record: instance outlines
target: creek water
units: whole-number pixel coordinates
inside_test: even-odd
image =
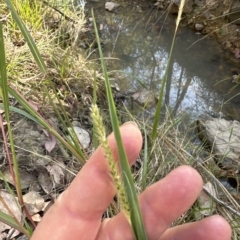
[[[86,1],[86,13],[90,16],[90,9],[93,7],[99,28],[100,36],[104,44],[104,54],[107,59],[109,70],[118,70],[121,76],[117,81],[122,93],[128,93],[142,90],[143,86],[157,95],[161,87],[163,76],[165,72],[169,56],[169,52],[175,28],[176,15],[164,15],[164,13],[153,8],[153,3],[146,1],[117,1],[121,6],[114,12],[109,12],[105,10],[105,1],[99,0]],[[164,96],[164,102],[175,114],[184,112],[193,120],[205,115],[216,116],[222,116],[228,119],[240,120],[240,86],[232,81],[233,77],[233,72],[238,70],[239,66],[234,62],[230,61],[228,55],[233,53],[227,53],[216,41],[213,37],[209,37],[202,39],[204,35],[185,26],[180,25],[178,30],[171,63],[170,63],[168,76]]]

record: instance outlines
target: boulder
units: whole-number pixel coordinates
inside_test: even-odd
[[[240,170],[240,123],[237,121],[228,121],[224,119],[215,118],[207,120],[197,120],[198,133],[199,137],[206,142],[209,147],[211,147],[211,151],[215,154],[215,160],[219,165],[221,167],[226,170],[232,170],[236,171]]]

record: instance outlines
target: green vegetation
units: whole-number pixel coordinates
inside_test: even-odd
[[[123,146],[122,139],[120,134],[119,123],[110,83],[108,76],[106,65],[104,61],[103,54],[101,49],[101,45],[97,27],[92,9],[92,14],[94,23],[94,27],[96,35],[101,63],[104,75],[108,102],[111,121],[112,126],[113,130],[116,140],[118,148],[118,153],[120,161],[121,176],[119,181],[116,175],[116,167],[114,166],[110,167],[111,171],[113,172],[112,176],[114,180],[114,183],[118,191],[118,194],[120,198],[121,206],[123,210],[133,229],[135,236],[136,240],[143,240],[147,239],[147,237],[143,223],[142,217],[138,201],[135,187],[127,157]],[[109,156],[110,166],[111,166],[113,161],[113,156]],[[102,128],[101,124],[95,124],[95,129]],[[102,140],[104,141],[99,141],[103,146],[107,144],[106,140]],[[104,147],[106,154],[107,154],[108,146]],[[104,135],[104,133],[99,133],[98,136]],[[94,116],[98,119],[100,117]],[[123,188],[121,185],[124,185],[124,190]],[[93,115],[94,113],[94,107],[93,109]],[[123,184],[120,184],[122,180]]]
[[[117,139],[121,170],[120,177],[116,174],[115,166],[110,167],[111,171],[119,192],[122,208],[127,212],[137,239],[147,239],[137,201],[137,194],[164,176],[177,166],[184,164],[195,166],[203,176],[204,180],[214,182],[220,194],[228,192],[213,174],[212,159],[208,159],[202,163],[196,160],[202,149],[193,146],[187,134],[179,133],[178,126],[182,124],[183,116],[179,116],[175,119],[171,119],[170,115],[166,114],[164,120],[159,125],[164,88],[167,76],[166,72],[160,93],[157,109],[153,125],[151,126],[134,118],[127,110],[123,113],[127,118],[137,122],[144,133],[145,138],[143,151],[141,155],[143,162],[143,170],[136,170],[132,176],[123,147],[119,130],[119,122],[106,67],[102,53],[96,25],[95,29],[102,69],[99,73],[95,69],[100,63],[86,62],[83,57],[76,49],[80,34],[84,27],[84,15],[83,8],[76,9],[66,2],[54,2],[46,4],[40,1],[7,1],[0,3],[2,7],[0,11],[3,19],[0,23],[0,53],[6,53],[0,56],[1,95],[4,105],[4,120],[0,117],[0,123],[7,152],[9,141],[11,146],[11,152],[8,156],[9,166],[14,166],[11,171],[15,186],[14,192],[5,180],[6,187],[13,195],[18,197],[19,207],[23,209],[29,221],[35,225],[24,204],[22,197],[21,184],[14,140],[12,132],[11,113],[16,112],[34,121],[40,125],[63,146],[65,153],[78,161],[78,169],[69,169],[75,172],[81,168],[90,154],[84,150],[77,138],[70,117],[71,111],[85,111],[81,105],[79,109],[74,108],[74,104],[84,99],[82,93],[87,91],[90,98],[90,105],[97,102],[102,103],[103,82],[105,83],[107,99],[112,127]],[[24,233],[27,237],[31,236],[32,230],[26,220],[22,226],[9,208],[7,214],[0,211],[0,220]],[[202,206],[197,203],[185,214],[172,225],[178,225],[184,223],[198,220],[204,217]],[[220,213],[231,222],[234,229],[234,238],[238,239],[239,231],[237,225],[238,217],[230,215],[220,203],[218,208],[209,210]],[[101,121],[94,124],[94,132],[99,138],[94,140],[94,148],[98,141],[104,145],[106,138],[105,130],[101,131],[102,125]],[[56,116],[64,129],[65,135],[48,122],[48,114]],[[114,201],[107,211],[107,216],[114,216],[119,210]],[[13,97],[17,102],[17,107],[11,106],[9,96]],[[226,198],[237,208],[235,201],[229,193]],[[73,110],[64,104],[70,98]],[[43,106],[43,115],[33,103]],[[3,121],[7,123],[8,135],[4,132]],[[181,17],[180,9],[175,34]],[[98,111],[94,106],[93,116]],[[175,36],[174,34],[171,52],[174,45]],[[100,105],[100,112],[106,107]],[[108,146],[104,146],[107,156]],[[1,202],[5,205],[4,200],[0,198]],[[66,133],[71,138],[66,138]],[[211,200],[215,200],[212,195]],[[57,12],[57,8],[61,13]],[[212,204],[209,208],[213,208]]]
[[[84,61],[74,54],[74,50],[69,48],[62,49],[59,45],[59,37],[56,32],[52,32],[48,27],[44,28],[44,20],[50,7],[42,5],[43,3],[36,1],[17,1],[13,2],[6,0],[4,7],[6,20],[0,24],[0,47],[2,53],[0,59],[1,87],[5,119],[8,129],[8,133],[11,149],[11,155],[8,151],[8,143],[3,125],[3,120],[1,120],[2,133],[4,140],[8,160],[18,199],[18,204],[24,211],[29,221],[35,226],[33,221],[24,204],[22,194],[20,177],[19,176],[19,169],[10,119],[10,110],[18,112],[34,121],[46,129],[53,138],[53,136],[84,165],[85,157],[79,142],[74,131],[69,130],[60,115],[59,110],[56,106],[57,101],[61,107],[61,101],[52,83],[52,77],[51,70],[53,70],[52,65],[56,68],[54,78],[68,85],[67,79],[69,76],[78,78],[81,73],[84,73],[85,81],[89,82],[87,78],[88,68],[81,70],[81,66],[85,65]],[[33,106],[26,98],[26,90],[31,92],[30,97],[36,95],[36,91],[40,93],[37,97],[38,102],[45,100],[51,104],[68,132],[71,140],[67,139],[59,134],[48,122]],[[32,230],[26,220],[23,226],[15,216],[11,209],[7,208],[7,214],[1,211],[0,220],[22,232],[30,238]],[[18,104],[18,108],[13,108],[9,102],[9,94],[17,100]],[[68,126],[72,127],[65,110],[60,108],[63,115],[67,121]],[[65,62],[71,63],[72,60],[80,65],[74,66],[65,64]],[[78,22],[74,19],[75,24],[82,26],[83,22]],[[66,3],[61,3],[65,9],[69,9]],[[1,199],[2,205],[7,206],[2,197]],[[83,16],[80,15],[79,21],[83,21]],[[59,20],[59,28],[63,25]],[[44,57],[39,53],[44,51]],[[15,196],[14,190],[10,192]],[[18,109],[22,106],[25,110]],[[52,53],[55,49],[57,54]],[[53,87],[51,91],[48,87]],[[44,99],[46,95],[49,99]],[[5,178],[1,172],[3,180]],[[61,58],[65,58],[63,62]]]

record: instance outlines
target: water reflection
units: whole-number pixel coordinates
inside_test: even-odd
[[[167,64],[169,51],[175,25],[175,16],[170,16],[166,19],[161,14],[151,10],[151,4],[147,2],[137,1],[133,2],[125,1],[118,2],[123,6],[115,13],[110,13],[104,10],[104,2],[89,2],[86,6],[94,6],[97,21],[101,28],[100,35],[105,43],[105,56],[113,59],[107,61],[111,68],[118,69],[127,76],[118,82],[122,91],[128,93],[141,90],[143,85],[157,95],[161,87],[162,80]],[[169,71],[165,91],[165,104],[170,107],[173,113],[186,112],[190,115],[191,119],[195,119],[202,115],[218,115],[221,111],[226,118],[240,120],[240,112],[239,108],[240,98],[238,95],[240,89],[238,86],[234,88],[235,84],[230,80],[232,77],[232,71],[237,69],[238,66],[234,63],[229,63],[223,49],[212,39],[205,39],[198,42],[189,49],[190,46],[199,39],[199,35],[185,27],[181,27],[178,31],[173,57],[169,67]],[[115,58],[119,60],[112,60]]]

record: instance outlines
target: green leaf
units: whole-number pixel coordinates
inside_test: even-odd
[[[92,9],[92,14],[95,32],[98,45],[99,53],[101,61],[101,64],[104,75],[109,109],[112,127],[113,127],[113,130],[117,144],[118,153],[120,161],[121,174],[122,176],[125,192],[127,196],[129,204],[130,212],[130,218],[132,226],[136,239],[137,240],[147,240],[146,232],[143,224],[142,217],[137,197],[137,195],[133,179],[129,165],[125,150],[123,144],[120,132],[116,109],[112,93],[110,82],[108,76],[106,65],[104,60],[99,37],[93,10]]]
[[[0,21],[0,53],[1,51],[0,58],[0,74],[1,78],[0,85],[2,90],[3,104],[5,112],[5,117],[7,124],[10,143],[10,145],[12,156],[13,165],[15,176],[16,187],[18,198],[20,204],[23,203],[22,196],[21,187],[20,176],[19,178],[18,163],[16,157],[15,150],[11,128],[10,122],[9,111],[8,87],[7,80],[7,75],[5,59],[5,52],[2,25]],[[23,227],[13,217],[6,214],[0,211],[0,221],[1,221],[14,228],[20,230],[18,231],[23,232],[27,235],[29,235]]]
[[[138,240],[142,240],[146,239],[147,240],[147,238],[143,223],[142,218],[142,217],[139,206],[136,192],[137,191],[132,191],[132,179],[131,181],[132,175],[129,177],[124,171],[123,174],[125,181],[126,186],[128,190],[127,191],[128,199],[132,199],[130,200],[134,203],[130,205],[130,216],[132,224],[132,227],[135,234],[136,239]],[[134,190],[135,190],[135,186],[134,185]],[[135,204],[136,203],[138,204]]]
[[[94,81],[93,96],[93,104],[97,104],[97,82],[96,71],[96,67],[94,64]],[[99,144],[99,143],[98,139],[95,133],[96,131],[95,126],[93,126],[93,144],[95,149],[97,149],[97,148]]]
[[[16,187],[18,198],[20,203],[23,202],[22,198],[21,185],[19,173],[18,168],[18,162],[16,158],[15,145],[14,146],[13,136],[10,123],[9,98],[8,100],[8,89],[7,74],[6,67],[5,52],[3,34],[1,21],[0,24],[0,53],[1,51],[0,58],[0,67],[1,81],[0,83],[2,91],[4,108],[5,114],[5,119],[7,123],[9,139],[10,141],[10,145],[14,170],[16,182],[15,188]]]
[[[1,211],[0,212],[0,222],[2,222],[15,229],[20,230],[18,231],[22,232],[22,230],[16,222],[13,217],[12,217]]]
[[[151,137],[153,142],[156,138],[157,136],[157,130],[159,123],[160,116],[163,99],[163,96],[168,73],[172,55],[175,42],[176,35],[179,23],[181,19],[182,12],[185,1],[186,0],[181,0],[177,18],[175,30],[172,42],[168,60],[167,65],[163,79],[161,87],[159,94],[159,99],[158,101],[155,115],[154,120]]]
[[[40,122],[35,118],[31,115],[25,111],[21,109],[11,106],[9,106],[9,110],[20,114],[37,123],[38,124],[40,124]],[[0,108],[4,110],[4,106],[1,102],[0,104]]]
[[[46,73],[46,67],[44,62],[36,46],[36,45],[28,31],[26,27],[18,15],[11,1],[9,0],[5,0],[5,2],[12,15],[12,16],[16,22],[22,33],[26,41],[27,42],[31,52],[36,62],[43,73]]]
[[[142,179],[143,179],[142,182],[142,191],[144,191],[147,185],[147,181],[148,167],[148,138],[145,126],[144,124],[144,155],[143,164]]]

